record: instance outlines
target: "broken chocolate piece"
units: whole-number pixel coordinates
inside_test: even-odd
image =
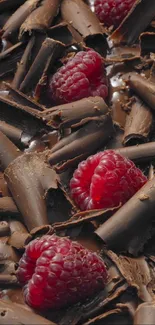
[[[132,8],[128,14],[120,25],[114,32],[111,36],[111,39],[117,44],[124,43],[128,44],[132,44],[137,40],[140,35],[146,28],[154,17],[155,15],[155,4],[154,0],[136,0],[136,1]]]
[[[114,131],[112,121],[110,115],[104,115],[106,116],[96,117],[92,118],[92,120],[86,124],[80,129],[67,137],[58,142],[51,150],[49,154],[49,164],[53,165],[69,159],[77,157],[82,154],[88,154],[88,156],[107,143],[110,137],[113,135]]]
[[[55,128],[68,127],[74,126],[75,127],[80,126],[91,120],[92,117],[99,116],[103,115],[108,113],[108,107],[104,101],[101,97],[95,96],[97,97],[92,97],[84,98],[80,100],[70,103],[53,107],[50,109],[45,110],[42,114],[43,118],[47,123],[47,125],[51,126]]]
[[[149,303],[144,303],[139,306],[136,311],[134,318],[134,325],[139,325],[139,324],[143,325],[147,324],[150,325],[154,325],[155,321],[155,303],[153,302],[147,302]]]
[[[18,62],[21,58],[25,48],[26,44],[27,43],[22,43],[20,42],[0,53],[0,77],[7,75],[7,74],[16,70],[16,66]]]
[[[138,145],[128,147],[124,148],[120,148],[116,149],[116,152],[126,157],[135,162],[150,162],[155,159],[155,142],[150,142],[150,143]]]
[[[115,251],[130,251],[130,245],[134,242],[134,238],[138,238],[142,239],[138,241],[139,247],[136,247],[136,253],[142,250],[144,245],[150,236],[150,228],[154,217],[155,201],[155,177],[151,180],[150,180],[126,203],[108,220],[101,226],[97,229],[96,233],[104,242],[109,248]],[[138,228],[138,233],[136,232]]]
[[[30,234],[28,232],[24,225],[19,221],[12,219],[10,219],[9,224],[11,233],[10,237],[8,241],[9,245],[17,249],[23,249],[25,245],[27,245],[31,239],[32,238]]]
[[[124,134],[123,143],[124,145],[128,145],[146,142],[148,138],[148,136],[150,132],[153,120],[153,115],[149,108],[140,100],[136,97],[133,102],[130,113],[129,114],[126,119],[125,130]]]

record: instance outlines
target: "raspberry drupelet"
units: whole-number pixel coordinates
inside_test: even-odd
[[[144,175],[141,170],[137,168],[133,162],[126,158],[116,153],[112,150],[106,150],[106,151],[98,153],[90,157],[86,160],[80,163],[77,169],[76,169],[70,182],[70,189],[71,195],[76,204],[80,207],[81,210],[87,210],[96,209],[117,207],[121,204],[122,205],[126,202],[146,183],[147,179]]]
[[[49,96],[54,102],[59,103],[66,103],[78,100],[86,97],[93,96],[101,96],[104,100],[108,94],[108,88],[104,63],[102,58],[95,50],[90,49],[87,51],[80,51],[55,73],[51,78],[49,82],[49,88],[48,90]]]
[[[19,263],[19,267],[17,273],[18,280],[24,287],[24,296],[27,304],[36,309],[42,310],[50,308],[55,309],[64,307],[85,299],[93,295],[104,288],[108,277],[106,268],[102,259],[97,254],[90,251],[77,242],[71,240],[66,237],[59,237],[55,235],[47,235],[36,239],[29,243]]]
[[[95,12],[101,22],[107,27],[114,26],[116,29],[126,16],[132,7],[135,2],[135,0],[95,0],[94,7],[95,5]]]

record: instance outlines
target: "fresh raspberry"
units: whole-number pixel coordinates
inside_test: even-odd
[[[116,29],[126,16],[132,7],[135,2],[135,0],[95,0],[94,7],[95,5],[95,12],[98,17],[100,21],[100,22],[104,23],[104,25],[108,27],[113,26],[114,26]]]
[[[91,49],[87,51],[80,51],[71,59],[53,75],[49,83],[49,97],[57,103],[65,103],[75,101],[81,99],[85,97],[94,96],[100,96],[104,99],[107,97],[108,93],[107,81],[106,76],[104,65],[102,58],[98,53]]]
[[[71,195],[74,200],[81,210],[86,210],[106,208],[116,207],[123,204],[127,201],[146,183],[147,179],[143,174],[140,169],[137,168],[132,161],[116,153],[112,150],[106,150],[106,151],[98,153],[90,157],[86,160],[80,163],[77,169],[76,169],[70,182]]]
[[[106,268],[102,259],[94,253],[85,248],[77,242],[69,240],[67,237],[62,237],[45,235],[41,238],[38,238],[29,243],[22,258],[19,263],[19,267],[17,272],[17,276],[21,284],[24,285],[24,294],[26,301],[31,307],[39,309],[55,308],[60,308],[75,303],[93,295],[104,287],[107,279],[107,273]]]

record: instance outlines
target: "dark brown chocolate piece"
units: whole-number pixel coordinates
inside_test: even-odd
[[[18,218],[19,214],[20,216],[19,211],[12,198],[10,197],[4,197],[0,198],[0,216],[17,216]]]
[[[137,40],[139,36],[146,28],[154,17],[155,13],[155,4],[154,0],[136,0],[136,1],[132,8],[126,17],[120,25],[114,32],[111,37],[111,38],[115,43],[119,44],[121,43],[132,44]]]
[[[1,131],[13,142],[18,145],[21,143],[21,139],[22,133],[23,131],[13,126],[2,121],[0,121],[0,131]]]
[[[0,164],[2,169],[5,170],[8,166],[14,159],[18,157],[22,154],[18,148],[0,131]]]
[[[114,131],[112,121],[110,115],[107,115],[102,117],[94,118],[80,129],[74,133],[65,138],[60,141],[51,149],[49,157],[49,162],[51,165],[56,164],[65,160],[77,157],[83,153],[89,155],[107,143],[110,137],[113,135]]]
[[[58,13],[60,2],[60,0],[43,0],[39,2],[39,6],[31,13],[22,25],[20,29],[20,34],[21,38],[26,32],[28,32],[30,36],[33,30],[40,31],[46,30],[51,24],[54,18]]]
[[[27,92],[33,89],[34,89],[38,82],[39,82],[40,85],[46,85],[47,81],[47,74],[49,69],[51,69],[55,61],[63,52],[64,48],[64,44],[61,43],[57,41],[53,40],[49,38],[46,38],[44,42],[43,42],[39,52],[30,68],[21,84],[19,89],[23,92]]]
[[[154,53],[155,51],[155,33],[153,32],[145,32],[141,34],[140,37],[141,54],[142,55],[144,56],[149,53],[152,52]]]
[[[11,10],[9,9],[14,9],[21,5],[26,1],[24,0],[0,0],[0,11]]]
[[[83,42],[83,39],[81,35],[70,25],[65,22],[63,22],[59,24],[51,27],[52,28],[49,28],[47,32],[48,36],[49,37],[63,43],[67,46],[72,45],[77,45],[77,43],[79,44]]]
[[[102,98],[95,96],[97,97],[92,97],[84,98],[75,102],[69,103],[62,105],[56,106],[46,110],[42,113],[43,119],[48,123],[46,124],[55,128],[68,127],[72,126],[76,127],[86,123],[87,122],[93,117],[98,116],[100,116],[108,113],[108,107]]]
[[[32,238],[30,234],[28,232],[24,225],[19,221],[12,219],[10,219],[9,223],[11,234],[8,241],[8,244],[17,249],[23,249],[25,245],[27,245],[31,239]]]
[[[4,178],[4,175],[1,171],[0,174],[0,192],[3,198],[4,197],[9,196],[7,197],[11,196],[11,195],[8,189],[7,184]]]
[[[44,162],[44,157],[38,154],[32,153],[26,153],[12,162],[5,171],[4,175],[7,182],[8,186],[17,205],[22,215],[24,222],[30,232],[34,228],[45,226],[48,224],[47,209],[45,200],[49,190],[55,189],[55,191],[58,187],[57,180],[59,179],[54,170],[50,169]]]
[[[130,246],[131,247],[136,249],[136,253],[142,250],[143,246],[147,241],[151,234],[150,229],[153,219],[154,215],[155,203],[155,176],[153,179],[148,181],[130,200],[126,203],[108,220],[101,226],[97,229],[96,233],[104,242],[109,248],[115,251],[127,251],[131,252]],[[136,241],[137,246],[135,247],[134,242]]]
[[[9,236],[10,234],[10,228],[8,222],[4,221],[0,221],[0,237]]]
[[[22,24],[23,24],[25,20],[36,7],[38,6],[39,0],[27,0],[23,5],[18,8],[8,20],[4,26],[3,29],[4,33],[3,34],[3,38],[11,38],[13,33],[18,30],[21,25]]]
[[[147,302],[149,303],[144,303],[139,306],[136,311],[134,318],[134,325],[140,325],[138,324],[144,325],[148,324],[149,325],[154,325],[155,321],[155,303],[153,302]]]
[[[137,46],[130,47],[128,46],[117,46],[112,48],[110,52],[107,56],[105,60],[108,63],[118,63],[125,62],[129,63],[130,61],[139,59],[140,57],[140,49],[139,45]]]
[[[125,148],[120,148],[116,149],[116,153],[117,152],[122,155],[134,161],[135,162],[150,162],[155,159],[155,142],[150,142],[150,143],[138,145],[132,146]]]
[[[136,97],[133,102],[130,113],[129,114],[126,119],[125,130],[124,134],[123,143],[124,145],[128,145],[146,142],[148,138],[148,136],[150,132],[153,120],[153,115],[149,108],[140,100]]]
[[[6,301],[0,300],[0,324],[9,325],[7,324],[30,325],[28,324],[35,325],[56,325],[56,324],[37,314],[29,308],[25,306],[18,304]]]
[[[27,43],[22,43],[20,42],[7,49],[3,52],[0,53],[0,77],[7,75],[7,74],[16,70],[16,66],[18,62],[21,58],[25,48],[26,44]]]

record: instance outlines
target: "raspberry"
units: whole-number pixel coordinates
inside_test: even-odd
[[[71,59],[53,75],[49,83],[49,97],[57,103],[65,103],[75,101],[81,99],[85,97],[94,96],[101,96],[104,100],[108,94],[108,89],[107,84],[106,75],[102,58],[98,53],[93,50],[89,50],[87,51],[80,51]]]
[[[108,27],[113,26],[114,26],[116,29],[126,16],[132,7],[135,2],[135,0],[95,0],[94,7],[95,5],[95,12],[101,22]]]
[[[37,309],[60,308],[75,303],[93,295],[104,287],[107,280],[107,273],[106,268],[102,259],[94,253],[85,248],[77,242],[69,240],[67,237],[62,237],[45,235],[41,238],[38,238],[29,243],[19,263],[19,267],[17,272],[17,276],[21,284],[24,285],[24,294],[26,302],[32,307]]]
[[[120,204],[122,205],[128,200],[146,183],[147,179],[143,174],[140,169],[137,168],[132,161],[116,153],[112,150],[106,150],[106,151],[98,153],[90,157],[86,160],[80,163],[77,169],[74,173],[72,178],[70,182],[70,187],[71,195],[74,200],[81,210],[86,210],[106,208],[116,207]]]

